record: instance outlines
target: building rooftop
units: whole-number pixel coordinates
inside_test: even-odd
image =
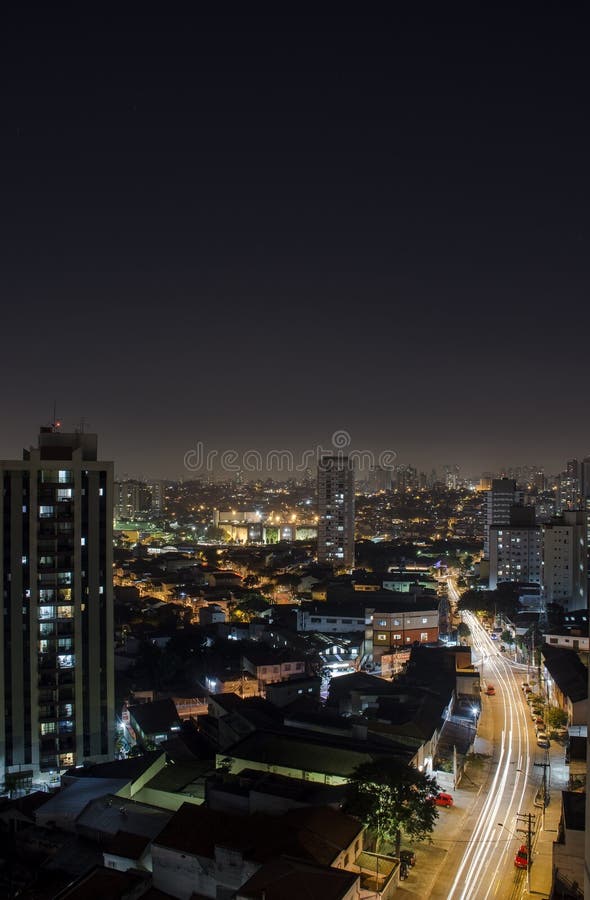
[[[263,863],[286,852],[296,857],[329,866],[341,851],[350,845],[365,828],[354,818],[329,807],[303,808],[290,810],[279,817],[257,812],[248,817],[246,828],[244,818],[212,810],[206,807],[183,804],[155,840],[153,844],[208,859],[213,859],[216,845],[242,852],[245,858]]]
[[[359,876],[355,873],[329,867],[314,865],[290,858],[285,857],[269,862],[262,866],[236,893],[237,900],[299,900],[339,900],[350,892]]]
[[[299,771],[314,772],[348,778],[357,766],[384,755],[385,750],[377,750],[366,742],[328,735],[317,736],[309,733],[299,733],[291,730],[286,733],[276,733],[260,731],[247,736],[224,753],[227,757],[278,766]],[[389,747],[389,755],[399,754],[401,758],[410,759],[413,753],[409,748],[396,746],[392,742]]]
[[[574,703],[588,698],[588,669],[581,661],[578,655],[574,650],[559,648],[544,644],[542,650],[545,666],[560,691]]]
[[[173,729],[180,730],[180,721],[175,704],[171,698],[130,706],[129,713],[145,735],[165,733]]]
[[[130,782],[135,781],[151,767],[155,761],[164,755],[161,751],[151,751],[140,756],[71,768],[66,771],[64,776],[67,780],[73,778],[79,779],[88,778],[121,779]]]
[[[129,871],[123,872],[102,866],[97,866],[73,884],[66,888],[57,895],[56,900],[106,900],[126,900],[128,898],[142,895],[141,887],[150,877],[149,873],[140,873],[136,871]]]
[[[119,830],[114,836],[103,845],[103,849],[104,853],[118,856],[135,861],[140,859],[151,840],[149,836],[135,834],[129,831]]]

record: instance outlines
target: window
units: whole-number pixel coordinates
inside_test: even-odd
[[[423,641],[427,641],[428,639],[428,633],[426,632],[422,632],[420,636],[420,640]]]
[[[422,624],[427,624],[428,620],[427,617],[423,617],[422,620]]]
[[[55,607],[51,606],[39,606],[38,612],[38,616],[39,620],[50,619],[55,618]]]
[[[41,723],[40,730],[42,736],[55,733],[56,729],[56,722],[44,722],[46,723]]]
[[[378,621],[378,627],[382,627],[382,628],[387,626],[387,621],[383,619],[382,619]]]
[[[61,654],[57,657],[59,668],[72,668],[75,664],[75,656],[72,654]]]
[[[384,633],[379,633],[375,636],[377,637],[377,641],[381,642],[385,642],[387,639],[387,635]]]
[[[400,634],[393,634],[393,639],[396,640],[400,640],[402,639],[402,635]]]
[[[39,507],[39,514],[40,518],[49,518],[54,516],[54,507],[47,505],[43,505]]]

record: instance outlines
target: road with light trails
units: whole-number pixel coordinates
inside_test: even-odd
[[[517,812],[540,812],[533,807],[536,775],[533,770],[536,742],[528,708],[522,693],[523,669],[503,657],[499,650],[473,613],[463,611],[463,618],[471,632],[473,662],[479,669],[483,687],[491,683],[497,692],[493,698],[482,694],[483,710],[482,730],[488,734],[493,748],[493,755],[488,782],[484,786],[466,822],[464,842],[460,841],[449,853],[446,875],[431,896],[454,900],[516,900],[526,889],[526,873],[514,867],[514,853],[525,837],[515,837]],[[459,598],[454,582],[449,578],[449,598],[453,606]]]

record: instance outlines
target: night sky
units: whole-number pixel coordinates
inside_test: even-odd
[[[52,414],[54,399],[66,427],[85,417],[119,474],[182,476],[184,453],[200,440],[210,449],[330,446],[332,431],[346,429],[355,448],[390,449],[422,468],[457,462],[470,472],[529,462],[557,471],[568,456],[590,454],[588,341],[589,325],[589,90],[587,33],[581,19],[567,7],[544,19],[513,7],[456,14],[446,4],[434,12],[412,6],[385,16],[209,16],[187,11],[108,16],[100,6],[30,7],[1,23],[1,369],[3,385],[2,457],[18,456]]]

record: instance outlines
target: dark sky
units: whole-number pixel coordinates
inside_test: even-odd
[[[467,13],[406,9],[384,16],[210,16],[196,12],[108,16],[100,6],[26,7],[20,17],[1,21],[1,158],[0,369],[3,381],[2,456],[16,456],[51,416],[54,398],[66,426],[85,416],[120,473],[180,476],[185,452],[199,441],[215,449],[329,446],[332,431],[346,429],[357,449],[395,449],[399,459],[422,467],[457,462],[471,472],[531,461],[556,470],[567,456],[590,453],[588,338],[589,324],[589,88],[587,31],[574,10],[554,8],[552,17],[526,15],[518,6]]]

